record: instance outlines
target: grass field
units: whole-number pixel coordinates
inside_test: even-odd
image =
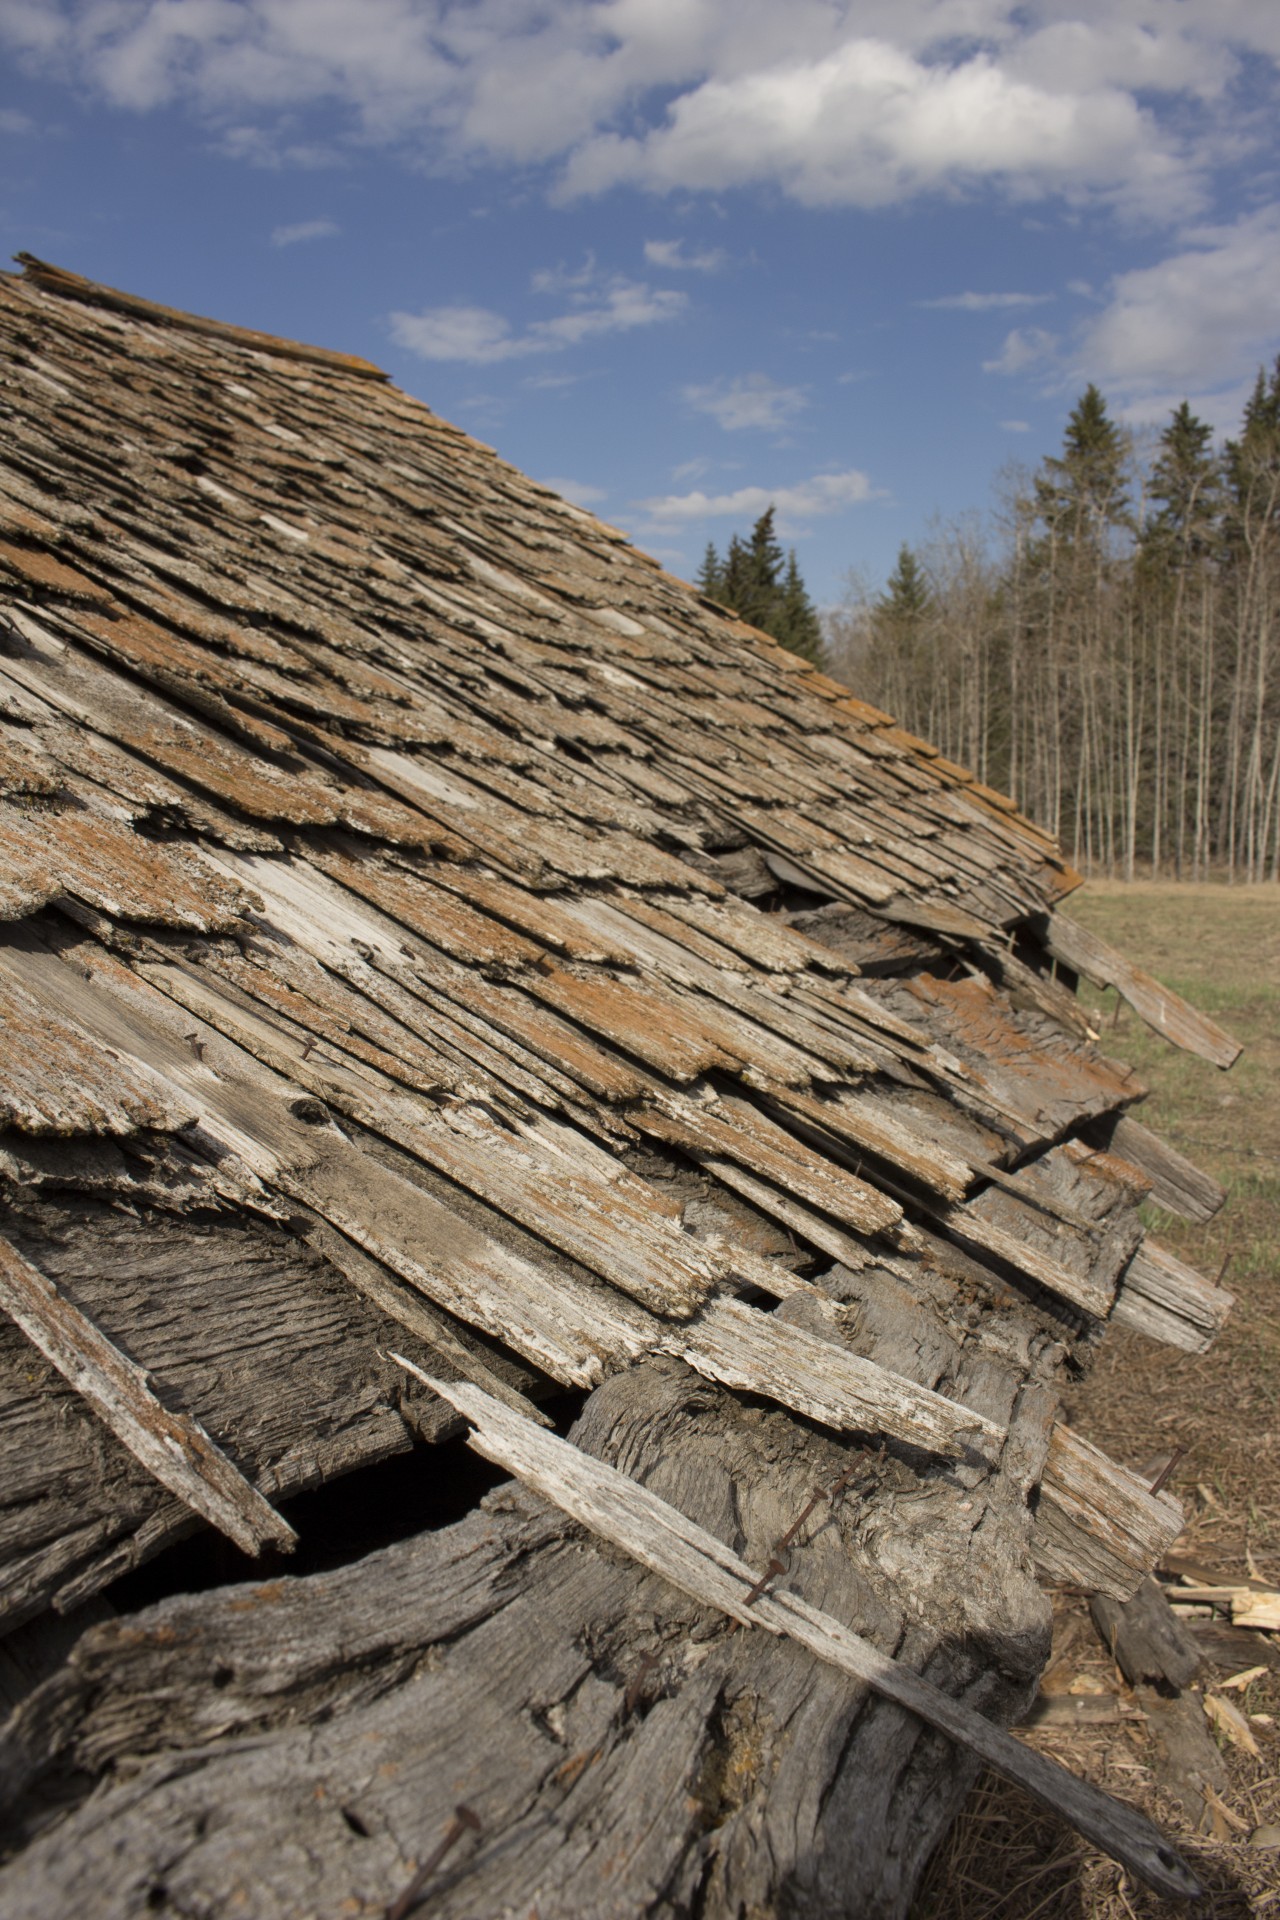
[[[1082,986],[1106,1051],[1134,1064],[1150,1092],[1141,1119],[1221,1182],[1229,1201],[1213,1223],[1198,1228],[1149,1207],[1149,1231],[1189,1263],[1222,1279],[1238,1301],[1226,1330],[1207,1356],[1180,1355],[1114,1328],[1095,1370],[1070,1398],[1066,1417],[1114,1456],[1139,1468],[1175,1446],[1187,1451],[1170,1484],[1188,1514],[1181,1547],[1234,1577],[1253,1572],[1280,1588],[1280,888],[1092,883],[1069,904],[1072,914],[1211,1016],[1243,1043],[1246,1052],[1228,1074],[1171,1049],[1110,995]],[[912,1920],[1147,1920],[1184,1911],[1151,1898],[1059,1822],[993,1777],[986,1777],[927,1875]],[[1056,1736],[1049,1750],[1086,1775],[1144,1806],[1164,1822],[1211,1891],[1194,1920],[1253,1920],[1280,1915],[1280,1851],[1250,1846],[1251,1832],[1280,1821],[1280,1687],[1275,1674],[1227,1696],[1251,1714],[1259,1756],[1223,1748],[1233,1788],[1210,1836],[1196,1835],[1153,1788],[1145,1730],[1132,1726]],[[1080,1598],[1060,1599],[1055,1631],[1115,1681]],[[1207,1667],[1202,1684],[1212,1693],[1230,1672]]]

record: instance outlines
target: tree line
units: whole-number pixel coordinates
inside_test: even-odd
[[[917,551],[904,545],[885,591],[875,596],[856,586],[825,623],[826,664],[839,677],[991,785],[1012,794],[1088,870],[1133,878],[1139,870],[1194,879],[1219,870],[1241,880],[1280,879],[1280,363],[1259,373],[1237,436],[1217,448],[1210,427],[1182,403],[1144,460],[1091,384],[1069,415],[1061,451],[1016,480],[992,517],[944,526]]]

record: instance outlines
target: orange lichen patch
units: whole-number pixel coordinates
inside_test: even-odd
[[[646,1073],[602,1043],[597,1035],[586,1033],[517,987],[496,985],[477,975],[468,985],[465,1003],[505,1038],[547,1064],[600,1100],[616,1104],[632,1099],[651,1085]]]
[[[558,968],[529,978],[529,991],[588,1030],[678,1082],[688,1082],[716,1068],[736,1071],[746,1064],[737,1052],[722,1046],[713,1019],[704,1018],[702,1008],[659,992],[630,978],[624,979],[602,972],[583,977]]]
[[[709,1104],[659,1098],[630,1111],[629,1118],[640,1131],[698,1156],[726,1157],[857,1230],[872,1233],[893,1227],[903,1216],[897,1203],[807,1146],[743,1099],[722,1099]]]
[[[0,568],[15,576],[39,593],[93,606],[105,607],[111,604],[111,595],[85,575],[41,549],[29,549],[0,540]]]
[[[27,731],[0,725],[0,794],[11,795],[53,794],[58,786],[56,766]]]
[[[368,860],[358,862],[330,851],[314,856],[318,867],[383,912],[459,960],[482,966],[520,967],[532,965],[542,958],[542,949],[507,926],[467,906],[456,895],[432,884],[423,876],[403,866],[388,866]]]
[[[1017,1016],[987,980],[968,978],[952,982],[922,974],[909,984],[908,992],[928,1013],[929,1030],[957,1050],[976,1079],[994,1089],[1005,1104],[1036,1127],[1058,1132],[1062,1112],[1076,1119],[1131,1103],[1146,1091],[1131,1071],[1082,1046],[1073,1046],[1062,1033],[1049,1034],[1035,1016]]]
[[[453,865],[437,865],[430,870],[433,879],[493,917],[509,922],[536,941],[572,960],[595,964],[627,965],[632,957],[617,944],[601,936],[574,914],[571,903],[560,905],[552,895],[534,893],[497,878]]]
[[[115,818],[82,810],[59,812],[25,810],[9,805],[0,810],[0,919],[21,918],[65,893],[107,915],[128,921],[211,931],[233,927],[248,904],[247,897],[210,868],[195,850],[147,840]]]
[[[0,1076],[0,1127],[36,1134],[99,1134],[126,1135],[139,1130],[178,1130],[195,1117],[194,1109],[184,1107],[174,1097],[175,1090],[140,1063],[109,1052],[78,1025],[22,987],[13,975],[21,956],[12,952],[0,959],[0,1032],[3,1036],[4,1071]]]
[[[56,521],[42,514],[22,506],[8,497],[0,495],[0,529],[26,537],[55,543],[63,537],[63,530]]]
[[[341,817],[341,790],[329,790],[309,772],[283,769],[201,724],[176,725],[146,729],[121,726],[114,729],[117,739],[135,753],[253,818],[294,825],[332,825]]]

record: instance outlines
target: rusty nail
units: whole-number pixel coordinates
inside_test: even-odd
[[[316,1044],[315,1037],[309,1037],[304,1043],[301,1054],[301,1058],[304,1062],[308,1059]]]
[[[1150,1483],[1148,1490],[1152,1495],[1158,1494],[1165,1486],[1177,1467],[1186,1456],[1187,1450],[1184,1446],[1175,1449],[1165,1465]]]
[[[468,1829],[478,1833],[481,1829],[480,1819],[468,1806],[458,1804],[442,1838],[427,1860],[420,1866],[409,1884],[387,1910],[385,1920],[405,1920],[430,1877],[435,1873],[451,1849]]]
[[[193,1031],[184,1037],[198,1061],[202,1060],[204,1055],[204,1044],[200,1038],[198,1032]]]
[[[745,1605],[751,1606],[760,1598],[771,1581],[786,1571],[784,1564],[777,1557],[772,1557],[763,1573],[745,1596]]]
[[[1224,1256],[1215,1279],[1215,1284],[1220,1287],[1235,1250],[1231,1247]]]

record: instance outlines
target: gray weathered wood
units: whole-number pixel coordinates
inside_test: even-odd
[[[1191,1268],[1153,1240],[1147,1239],[1135,1252],[1119,1282],[1111,1318],[1156,1340],[1194,1353],[1207,1350],[1226,1321],[1234,1304],[1234,1296]]]
[[[196,1419],[169,1410],[152,1390],[145,1371],[125,1355],[8,1241],[0,1237],[0,1303],[39,1350],[90,1405],[101,1420],[158,1481],[247,1552],[256,1556],[268,1545],[290,1549],[297,1542],[293,1530],[227,1458]]]
[[[1144,1020],[1173,1044],[1204,1057],[1221,1068],[1229,1068],[1240,1055],[1241,1046],[1212,1021],[1189,1006],[1185,999],[1133,964],[1100,937],[1058,910],[1038,917],[1035,924],[1048,952],[1063,964],[1088,977],[1098,987],[1113,987]]]
[[[1190,1686],[1202,1666],[1202,1656],[1185,1625],[1173,1615],[1163,1588],[1152,1577],[1146,1578],[1129,1601],[1119,1604],[1103,1594],[1092,1595],[1089,1606],[1097,1631],[1131,1684],[1167,1685],[1179,1690]]]
[[[1129,1111],[1106,1116],[1090,1126],[1088,1137],[1138,1168],[1152,1183],[1152,1197],[1163,1206],[1185,1218],[1199,1222],[1211,1220],[1223,1206],[1227,1195],[1219,1183],[1144,1125]]]
[[[471,1444],[579,1521],[699,1600],[713,1606],[745,1626],[759,1625],[797,1640],[819,1658],[846,1671],[966,1747],[1074,1824],[1082,1833],[1168,1897],[1192,1898],[1201,1890],[1183,1861],[1144,1816],[1074,1777],[1045,1756],[1023,1746],[826,1613],[781,1587],[762,1591],[757,1573],[711,1534],[637,1482],[514,1414],[476,1388],[428,1381],[476,1426]]]
[[[1146,1481],[1114,1461],[1060,1420],[1054,1428],[1039,1499],[1032,1548],[1039,1566],[1049,1576],[1126,1602],[1182,1530],[1184,1510],[1168,1493],[1152,1494]]]
[[[925,1859],[971,1783],[976,1762],[784,1635],[724,1631],[724,1622],[523,1491],[507,1486],[458,1526],[406,1541],[345,1570],[180,1598],[90,1633],[0,1742],[0,1771],[14,1830],[30,1834],[25,1853],[0,1871],[5,1920],[130,1920],[149,1905],[232,1912],[238,1899],[263,1920],[338,1915],[352,1898],[383,1910],[405,1888],[463,1798],[484,1822],[477,1844],[431,1887],[430,1910],[448,1920],[536,1907],[543,1920],[630,1920],[698,1907],[707,1920],[732,1920],[747,1905],[840,1920],[855,1912],[901,1920]],[[959,1513],[943,1487],[899,1462],[862,1455],[774,1410],[750,1406],[667,1360],[617,1375],[593,1395],[575,1432],[580,1447],[619,1461],[756,1564],[819,1486],[858,1469],[844,1499],[818,1509],[791,1549],[807,1595],[1003,1722],[1026,1711],[1048,1643],[1048,1608],[1026,1571],[1016,1506],[987,1519],[982,1485]]]

